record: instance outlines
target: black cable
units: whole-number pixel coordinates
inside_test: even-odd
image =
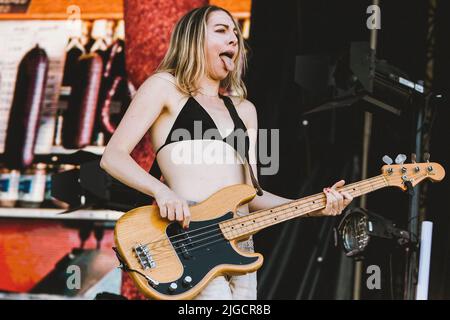
[[[411,231],[408,231],[410,234],[411,235],[415,237],[415,241],[413,238],[412,241],[414,242],[418,242],[419,240],[418,235],[415,233]],[[408,228],[412,220],[420,218],[419,217],[419,215],[415,215],[408,219],[407,224]]]
[[[146,279],[149,285],[149,286],[154,287],[154,286],[153,282],[152,284],[148,276],[138,270],[130,268],[126,262],[124,261],[117,248],[116,247],[112,247],[113,251],[115,252],[116,256],[120,263],[119,268],[128,273],[131,272],[135,272],[137,273]]]

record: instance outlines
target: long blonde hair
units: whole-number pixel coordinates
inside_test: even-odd
[[[155,72],[170,72],[175,78],[175,82],[181,92],[190,95],[198,91],[197,83],[200,78],[206,71],[205,39],[209,14],[215,11],[222,11],[228,14],[233,21],[237,30],[238,46],[238,55],[236,59],[235,69],[228,74],[226,78],[221,81],[220,86],[223,90],[230,90],[242,100],[246,97],[247,91],[244,83],[241,79],[247,67],[246,54],[244,46],[245,44],[240,28],[227,10],[219,7],[210,5],[198,8],[191,11],[181,18],[176,24],[172,33],[168,50],[165,56]]]

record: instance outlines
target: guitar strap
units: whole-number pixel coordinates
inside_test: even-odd
[[[247,166],[249,169],[250,175],[252,182],[253,185],[256,190],[256,193],[258,196],[262,196],[263,195],[263,191],[258,181],[255,176],[254,172],[251,165],[250,164],[247,158],[247,157],[245,158]]]

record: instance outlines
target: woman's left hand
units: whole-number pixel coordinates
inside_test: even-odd
[[[344,180],[340,180],[334,184],[331,188],[324,188],[323,191],[326,196],[326,208],[309,215],[318,216],[333,216],[340,215],[343,211],[350,203],[353,199],[352,195],[348,192],[344,191],[337,191],[336,189],[340,187],[344,186],[345,182]]]

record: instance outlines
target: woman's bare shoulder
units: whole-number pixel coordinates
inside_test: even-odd
[[[149,92],[156,92],[159,96],[163,97],[167,104],[168,103],[179,100],[179,98],[183,96],[182,92],[178,88],[176,84],[174,76],[168,72],[157,72],[148,77],[142,84],[139,89],[140,91]]]
[[[146,79],[139,88],[143,87],[144,89],[155,86],[159,88],[159,89],[163,88],[172,89],[176,88],[175,81],[174,77],[169,73],[167,72],[159,72],[153,74]]]
[[[246,125],[249,124],[255,124],[257,120],[257,113],[256,108],[253,103],[246,99],[243,99],[239,97],[235,96],[230,96],[231,99],[239,115],[242,119]]]
[[[166,71],[161,71],[163,72],[157,72],[152,75],[151,78],[154,78],[162,80],[167,83],[169,83],[173,86],[176,86],[175,77],[170,73]]]
[[[252,102],[246,99],[243,99],[239,97],[235,96],[230,96],[231,99],[238,112],[241,113],[251,115],[255,115],[256,113],[256,108]]]

